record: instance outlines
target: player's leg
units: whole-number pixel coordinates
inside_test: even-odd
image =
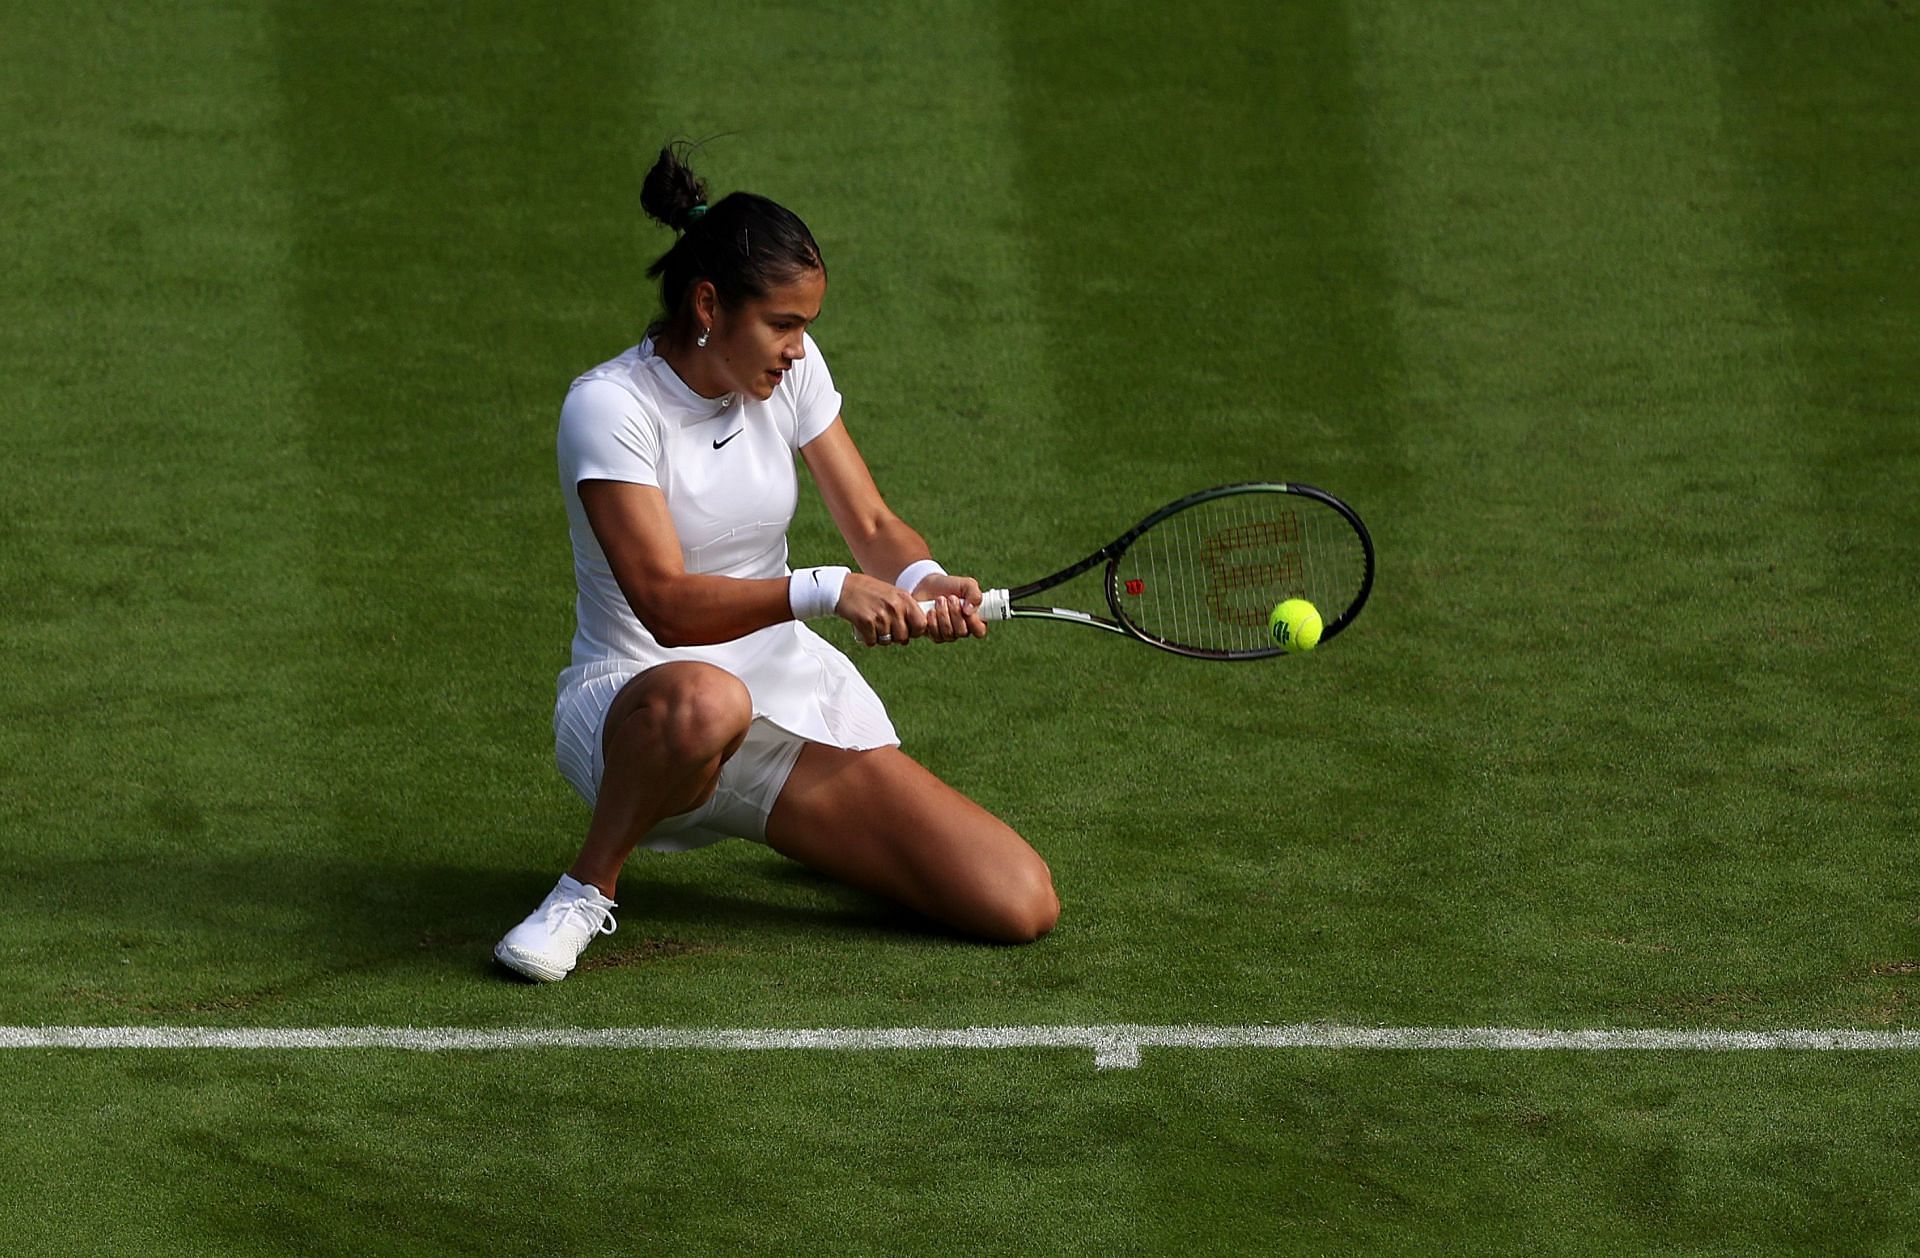
[[[701,663],[683,662],[656,666],[630,680],[609,706],[602,733],[605,769],[584,844],[568,874],[612,896],[623,862],[653,827],[666,818],[696,809],[712,795],[725,761],[738,750],[753,719],[752,701],[745,684],[725,670]]]
[[[744,684],[723,669],[686,661],[658,666],[631,678],[611,700],[601,726],[600,747],[604,760],[588,832],[578,858],[539,907],[504,937],[494,950],[497,960],[527,977],[551,982],[566,977],[593,936],[613,931],[613,894],[621,865],[651,829],[664,819],[698,808],[714,793],[722,765],[739,748],[752,721],[751,700]]]
[[[1052,929],[1060,908],[1046,863],[1016,831],[894,747],[858,752],[809,743],[800,755],[767,819],[767,841],[775,850],[847,884],[893,900],[966,933],[998,942],[1030,942]]]

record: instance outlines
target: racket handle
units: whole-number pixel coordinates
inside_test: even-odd
[[[984,591],[978,611],[983,620],[1004,620],[1010,618],[1010,592],[1006,588]],[[936,604],[934,600],[917,602],[923,613],[930,613]],[[883,636],[878,642],[885,643],[892,641],[890,636]]]
[[[978,608],[978,612],[983,620],[991,621],[1010,619],[1010,592],[1006,588],[983,591],[982,601]],[[920,601],[919,606],[923,613],[930,613],[935,605],[935,600]]]

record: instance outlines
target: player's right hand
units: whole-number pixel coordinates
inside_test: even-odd
[[[856,572],[847,575],[835,613],[851,624],[861,641],[866,645],[905,644],[913,638],[927,633],[927,620],[913,596],[887,582]]]

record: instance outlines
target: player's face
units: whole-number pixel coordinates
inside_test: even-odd
[[[820,314],[826,287],[824,271],[807,271],[792,283],[772,289],[765,297],[750,301],[734,311],[721,311],[715,321],[712,346],[730,389],[762,401],[770,397],[788,369],[805,355],[803,335],[808,327]]]

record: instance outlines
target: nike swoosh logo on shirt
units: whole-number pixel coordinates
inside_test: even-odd
[[[713,441],[713,447],[716,451],[742,433],[745,429],[740,429],[724,438]]]

